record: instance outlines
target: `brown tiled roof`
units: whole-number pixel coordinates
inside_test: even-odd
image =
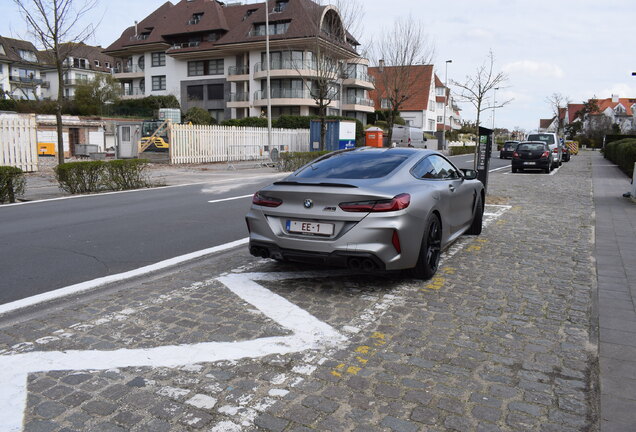
[[[225,45],[249,42],[265,41],[265,36],[249,36],[255,24],[265,24],[265,3],[259,3],[240,5],[223,5],[215,0],[182,0],[174,5],[168,1],[137,24],[137,33],[142,34],[149,31],[147,38],[142,40],[135,38],[135,26],[126,28],[120,37],[107,48],[105,52],[116,52],[128,48],[160,43],[169,44],[175,41],[176,36],[184,37],[214,32],[220,32],[218,41],[203,41],[196,47],[186,48],[178,52],[206,50]],[[287,7],[281,12],[269,12],[270,23],[281,21],[291,21],[286,34],[269,36],[272,41],[316,36],[319,32],[318,24],[325,6],[321,6],[310,0],[289,0]],[[203,13],[197,24],[188,24],[194,13]],[[353,52],[353,48],[344,43],[332,41]],[[274,2],[270,2],[270,11],[274,8]]]
[[[613,110],[619,105],[621,105],[625,108],[627,116],[632,116],[632,111],[631,107],[636,103],[636,99],[632,98],[619,98],[618,102],[614,102],[612,98],[603,99],[597,100],[598,107],[600,112],[602,112],[609,108]]]
[[[99,46],[92,46],[81,43],[64,43],[61,47],[65,57],[83,58],[89,60],[89,70],[105,72],[110,72],[110,69],[105,67],[106,62],[110,63],[111,67],[115,65],[115,59],[112,57],[102,53],[103,48]],[[53,65],[52,55],[50,51],[43,51],[39,53],[49,64]],[[99,60],[100,66],[96,68],[94,61]]]
[[[435,86],[438,87],[445,87],[443,83],[435,73]]]
[[[23,40],[16,39],[0,36],[0,44],[2,44],[5,53],[4,55],[0,54],[0,60],[1,60],[35,66],[42,66],[45,62],[40,53],[31,42]],[[24,50],[33,52],[38,60],[37,62],[32,62],[22,59],[19,54],[18,50]]]
[[[540,122],[539,127],[542,129],[547,129],[552,124],[554,119],[553,118],[551,119],[540,119]]]
[[[410,69],[411,84],[409,90],[410,95],[400,108],[401,111],[422,111],[427,110],[430,98],[430,92],[431,82],[434,78],[433,65],[412,65]],[[381,99],[385,97],[384,81],[378,67],[370,67],[368,70],[370,75],[374,77],[376,89],[369,92],[370,98],[375,101],[375,107],[379,110],[381,106]],[[393,74],[398,73],[400,67],[385,66],[383,74]]]
[[[584,108],[584,104],[569,104],[567,109],[568,115],[568,122],[570,123],[574,121],[577,117],[576,118],[577,113],[583,109]]]

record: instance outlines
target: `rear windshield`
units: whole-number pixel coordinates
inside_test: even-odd
[[[367,179],[384,177],[390,173],[406,160],[408,156],[403,154],[390,154],[385,151],[379,152],[357,152],[347,152],[334,155],[328,158],[309,165],[297,174],[296,177],[305,178],[348,179]]]
[[[529,134],[527,138],[528,141],[542,141],[547,143],[548,144],[555,144],[554,135],[550,134]]]
[[[537,143],[535,144],[530,143],[528,144],[521,144],[517,147],[517,151],[543,151],[545,150],[545,146],[546,145]]]
[[[515,147],[519,144],[516,142],[507,142],[503,145],[507,148],[510,148]]]

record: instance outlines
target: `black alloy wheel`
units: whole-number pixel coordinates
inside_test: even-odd
[[[416,266],[412,270],[413,276],[419,279],[429,279],[435,274],[438,269],[441,252],[441,247],[442,233],[440,220],[437,215],[433,214],[428,218]]]

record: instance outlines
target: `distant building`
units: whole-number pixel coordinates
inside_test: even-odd
[[[596,125],[601,118],[606,118],[610,120],[610,124],[617,126],[622,134],[636,131],[636,98],[621,98],[617,95],[612,95],[612,97],[603,99],[592,99],[589,101],[595,101],[599,112],[583,114],[584,104],[569,104],[566,113],[566,119],[569,124],[578,121],[583,121],[583,131],[595,123]]]
[[[366,122],[366,114],[374,111],[367,92],[375,87],[367,72],[368,61],[356,52],[358,42],[345,29],[339,11],[332,6],[321,6],[310,0],[277,0],[269,2],[269,12],[265,8],[265,3],[242,4],[221,2],[213,0],[183,0],[176,4],[167,2],[149,15],[125,30],[120,37],[106,49],[105,53],[117,58],[113,75],[122,85],[125,98],[140,98],[152,95],[175,95],[185,111],[194,106],[205,109],[218,121],[233,118],[264,115],[267,106],[266,13],[269,17],[269,27],[271,59],[271,102],[273,118],[282,115],[308,115],[317,113],[317,106],[312,93],[321,74],[317,60],[317,46],[341,67],[332,77],[333,90],[337,95],[329,106],[327,114],[340,114]]]
[[[0,89],[4,98],[9,98],[27,100],[35,100],[42,97],[42,90],[45,85],[41,77],[41,72],[44,67],[44,63],[39,52],[31,42],[0,36]]]

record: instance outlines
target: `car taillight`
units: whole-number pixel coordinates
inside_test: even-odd
[[[393,231],[392,239],[392,243],[397,253],[400,254],[401,252],[401,248],[398,231],[396,230]]]
[[[402,210],[408,207],[410,203],[410,195],[405,193],[406,194],[400,194],[389,200],[352,202],[340,203],[339,206],[344,212],[386,212]]]
[[[543,153],[541,157],[544,158],[548,157],[550,156],[550,152],[548,151],[547,151]]]
[[[519,156],[519,154],[515,151],[513,154],[513,158],[518,158]]]
[[[558,148],[554,148],[556,149],[553,149],[553,153],[558,154]]]
[[[272,197],[268,197],[258,192],[254,194],[252,202],[255,205],[267,207],[277,207],[282,204],[282,200]]]

